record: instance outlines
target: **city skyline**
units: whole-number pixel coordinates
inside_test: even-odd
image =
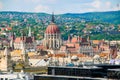
[[[4,0],[0,0],[0,11],[12,11],[27,12],[41,12],[50,13],[54,11],[56,15],[57,14],[70,13],[78,13],[93,12],[109,11],[112,11],[119,10],[120,6],[120,1],[118,0],[75,0],[77,1],[71,0],[58,0],[60,1],[56,0],[21,0],[23,1],[19,0],[10,0],[8,1]]]

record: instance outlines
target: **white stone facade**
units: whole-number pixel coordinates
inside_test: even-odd
[[[60,49],[61,43],[61,34],[60,33],[50,34],[45,33],[44,41],[44,45],[49,49]]]

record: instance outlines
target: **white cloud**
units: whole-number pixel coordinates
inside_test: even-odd
[[[112,10],[117,11],[115,10],[120,10],[120,8],[119,3],[117,7],[117,5],[112,7]]]
[[[39,5],[35,7],[34,11],[37,12],[49,12],[49,10],[50,10],[48,6]]]
[[[106,8],[109,9],[111,8],[111,2],[106,2]]]
[[[32,3],[30,2],[35,3],[40,3],[45,0],[24,0],[25,2]]]
[[[37,2],[41,2],[43,0],[29,0],[27,1]]]
[[[99,0],[95,0],[91,3],[91,7],[92,6],[95,8],[100,8],[101,6],[101,1]]]
[[[91,8],[86,10],[89,12],[92,12],[96,10]]]
[[[52,3],[56,3],[57,0],[47,0],[47,2]]]
[[[24,0],[24,1],[36,3],[54,3],[58,0]]]
[[[93,7],[89,8],[89,12],[90,10],[93,11],[91,10],[96,11],[108,11],[112,10],[111,7],[111,2],[109,1],[104,2],[101,0],[94,0],[93,2],[88,5],[91,5]]]
[[[0,4],[0,9],[2,9],[3,5],[1,1]]]

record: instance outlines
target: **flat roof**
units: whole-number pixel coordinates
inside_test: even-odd
[[[101,67],[91,66],[78,67],[76,66],[49,66],[47,67],[59,68],[72,68],[85,69],[103,69]]]
[[[17,74],[0,74],[0,78],[4,78],[15,79],[17,78]]]
[[[85,77],[72,76],[68,76],[60,75],[50,75],[44,74],[42,75],[35,75],[37,78],[37,76],[42,77],[48,77],[61,78],[70,78],[77,79],[75,78],[80,79],[86,79],[99,80],[109,80],[106,78],[97,78]]]
[[[120,68],[118,69],[108,69],[108,71],[119,71],[120,73]]]

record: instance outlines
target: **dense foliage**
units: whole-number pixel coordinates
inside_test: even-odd
[[[98,12],[84,13],[80,14],[72,13],[63,14],[55,15],[55,22],[58,26],[60,29],[62,36],[62,38],[66,40],[68,37],[68,35],[74,36],[75,35],[79,35],[84,37],[89,36],[90,36],[91,39],[99,39],[116,40],[120,40],[119,34],[120,34],[119,30],[120,28],[120,11],[112,11],[108,12]],[[27,36],[29,27],[31,27],[32,31],[32,33],[36,38],[37,39],[42,39],[44,35],[44,32],[47,26],[50,22],[51,20],[51,16],[50,14],[42,13],[35,13],[17,12],[0,12],[0,28],[3,28],[7,26],[12,27],[12,31],[10,32],[15,32],[17,37],[23,35],[20,33],[24,32]],[[5,31],[8,32],[10,31]]]

